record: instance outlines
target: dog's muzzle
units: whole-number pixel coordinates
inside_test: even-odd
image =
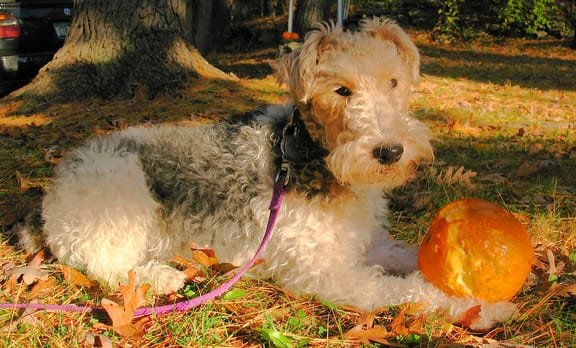
[[[374,158],[378,160],[380,164],[387,165],[394,164],[400,160],[404,151],[402,144],[393,144],[391,145],[382,145],[377,147],[373,150],[373,154]]]

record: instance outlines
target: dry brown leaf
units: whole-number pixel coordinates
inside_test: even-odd
[[[211,269],[218,274],[222,275],[233,271],[237,269],[238,267],[230,263],[218,263],[213,265],[212,265]]]
[[[5,263],[3,263],[0,267],[0,277],[2,277],[7,274],[8,271],[16,267],[16,266],[13,262],[9,261]]]
[[[50,273],[46,265],[42,265],[43,260],[45,259],[45,255],[42,250],[34,255],[27,265],[14,267],[5,272],[9,278],[4,285],[4,289],[10,292],[16,289],[20,280],[27,286],[31,285],[39,280],[47,281]]]
[[[145,334],[144,328],[144,324],[148,322],[149,318],[145,317],[133,322],[133,316],[136,309],[145,302],[145,295],[150,287],[149,283],[138,287],[136,285],[136,274],[131,270],[128,274],[128,285],[120,285],[124,304],[120,305],[110,300],[106,299],[102,300],[102,306],[106,311],[110,317],[113,323],[113,330],[124,337],[139,338]]]
[[[25,191],[29,189],[30,188],[35,186],[30,180],[26,178],[17,170],[16,169],[15,175],[18,182],[20,191]]]
[[[30,291],[28,295],[31,298],[36,298],[48,293],[48,292],[52,291],[54,287],[56,284],[56,279],[52,277],[49,277],[49,278],[45,280],[39,279],[37,281],[34,285]]]
[[[17,279],[21,278],[23,282],[27,285],[31,285],[38,280],[47,280],[49,276],[49,272],[45,266],[22,266],[12,269],[9,273],[10,277],[14,277]]]
[[[548,270],[547,272],[549,276],[554,275],[558,273],[557,271],[554,253],[549,249],[546,250],[546,254],[547,258],[549,267],[548,266]]]
[[[87,333],[84,342],[83,347],[88,348],[113,348],[113,344],[112,340],[108,337],[103,335],[95,335]]]
[[[573,284],[563,284],[557,285],[555,289],[554,290],[554,296],[562,297],[575,298],[576,298],[576,283],[571,283]]]
[[[507,182],[508,178],[501,173],[492,173],[490,174],[486,174],[478,177],[477,180],[484,182],[497,184],[501,184]]]
[[[540,163],[536,161],[530,161],[526,159],[522,161],[515,171],[513,175],[515,177],[521,178],[530,176],[538,172],[542,167]]]
[[[458,120],[457,120],[449,124],[449,128],[451,131],[459,133],[463,135],[475,136],[479,136],[481,134],[482,130],[482,129],[478,127],[472,126],[470,120],[468,120],[463,123],[462,123]]]
[[[391,324],[391,329],[392,331],[395,335],[404,336],[408,335],[410,332],[407,326],[406,325],[406,310],[407,310],[406,306],[402,306],[399,313],[398,314],[393,320]]]
[[[471,170],[467,170],[462,166],[457,169],[456,170],[453,166],[449,166],[445,171],[441,171],[437,178],[436,178],[438,183],[451,185],[457,183],[463,184],[463,185],[471,187],[473,186],[471,179],[477,176],[477,173]]]
[[[470,308],[462,314],[457,323],[458,324],[463,325],[461,326],[469,327],[475,323],[480,319],[481,305],[477,305]]]
[[[29,266],[37,266],[41,265],[44,260],[46,259],[46,255],[44,250],[40,250],[32,256],[32,257],[28,263]]]
[[[421,334],[421,333],[425,332],[425,327],[426,317],[423,315],[418,315],[415,320],[410,323],[408,327],[408,331],[411,333],[417,333]]]
[[[355,340],[359,341],[364,344],[369,344],[370,341],[382,344],[389,345],[392,344],[386,339],[390,337],[388,331],[384,327],[377,325],[371,327],[367,327],[363,325],[357,325],[344,334],[344,339],[351,340]]]
[[[96,284],[92,281],[85,275],[79,271],[69,266],[65,265],[60,265],[59,267],[62,273],[65,280],[70,284],[75,286],[79,286],[83,287],[90,288]]]
[[[201,270],[197,268],[195,264],[189,260],[183,257],[179,256],[176,256],[171,259],[171,263],[172,262],[184,268],[184,272],[188,278],[185,278],[189,281],[193,281],[200,277],[205,277],[205,274]]]
[[[391,334],[383,327],[378,325],[374,325],[375,313],[373,312],[363,312],[356,323],[358,324],[344,334],[344,338],[350,340],[356,340],[364,344],[369,344],[371,341],[387,345],[389,345],[387,338],[391,337]]]
[[[365,326],[360,324],[355,326],[344,334],[344,338],[348,340],[356,340],[362,343],[367,344],[371,341],[376,342],[383,344],[389,344],[386,338],[390,337],[388,331],[384,327],[377,325],[370,327]]]
[[[214,250],[210,249],[192,249],[192,256],[195,261],[203,266],[208,268],[218,263]]]

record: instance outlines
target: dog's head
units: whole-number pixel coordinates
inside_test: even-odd
[[[302,46],[280,60],[276,67],[278,79],[288,86],[291,96],[300,111],[308,131],[313,139],[321,143],[330,152],[325,162],[341,184],[377,184],[385,188],[395,187],[405,182],[412,174],[414,163],[424,158],[431,158],[432,154],[427,127],[407,114],[411,88],[419,82],[419,67],[420,57],[416,47],[405,32],[393,20],[377,19],[362,21],[359,32],[345,32],[331,24],[320,24],[317,30],[309,32]]]

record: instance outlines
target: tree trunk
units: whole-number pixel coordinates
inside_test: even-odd
[[[318,22],[329,20],[331,1],[325,0],[299,0],[297,2],[294,19],[294,30],[299,33],[301,37]]]
[[[196,5],[194,1],[162,0],[75,0],[73,17],[68,37],[64,45],[30,84],[15,92],[16,96],[30,96],[53,100],[75,100],[97,96],[106,98],[114,96],[131,97],[136,90],[144,90],[149,97],[175,89],[189,76],[198,76],[211,78],[232,79],[231,75],[226,74],[210,65],[190,43],[193,17],[201,14],[195,14],[190,11]]]

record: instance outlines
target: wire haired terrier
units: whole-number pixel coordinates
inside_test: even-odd
[[[289,160],[290,178],[274,235],[264,251],[265,262],[252,269],[252,275],[274,279],[290,290],[367,310],[410,302],[426,303],[429,311],[440,310],[456,321],[471,307],[481,305],[480,320],[474,325],[481,329],[508,318],[515,308],[510,302],[486,303],[474,299],[449,297],[426,282],[416,269],[416,248],[392,239],[387,230],[387,201],[382,195],[413,177],[416,163],[433,157],[427,126],[409,115],[408,108],[411,87],[418,83],[420,58],[416,47],[403,30],[391,20],[373,19],[362,22],[357,32],[345,32],[332,25],[323,25],[308,34],[302,46],[279,61],[276,66],[278,78],[288,86],[292,102],[282,106],[267,106],[250,114],[211,125],[192,127],[161,126],[148,128],[133,128],[93,140],[71,153],[57,168],[53,184],[43,202],[43,238],[55,256],[62,262],[84,270],[92,278],[114,284],[125,279],[129,270],[135,270],[140,282],[150,282],[161,293],[175,292],[185,284],[186,275],[166,262],[176,254],[188,255],[190,244],[214,249],[220,260],[237,265],[245,264],[256,251],[265,228],[274,181],[283,156]],[[23,235],[24,243],[32,237]]]

